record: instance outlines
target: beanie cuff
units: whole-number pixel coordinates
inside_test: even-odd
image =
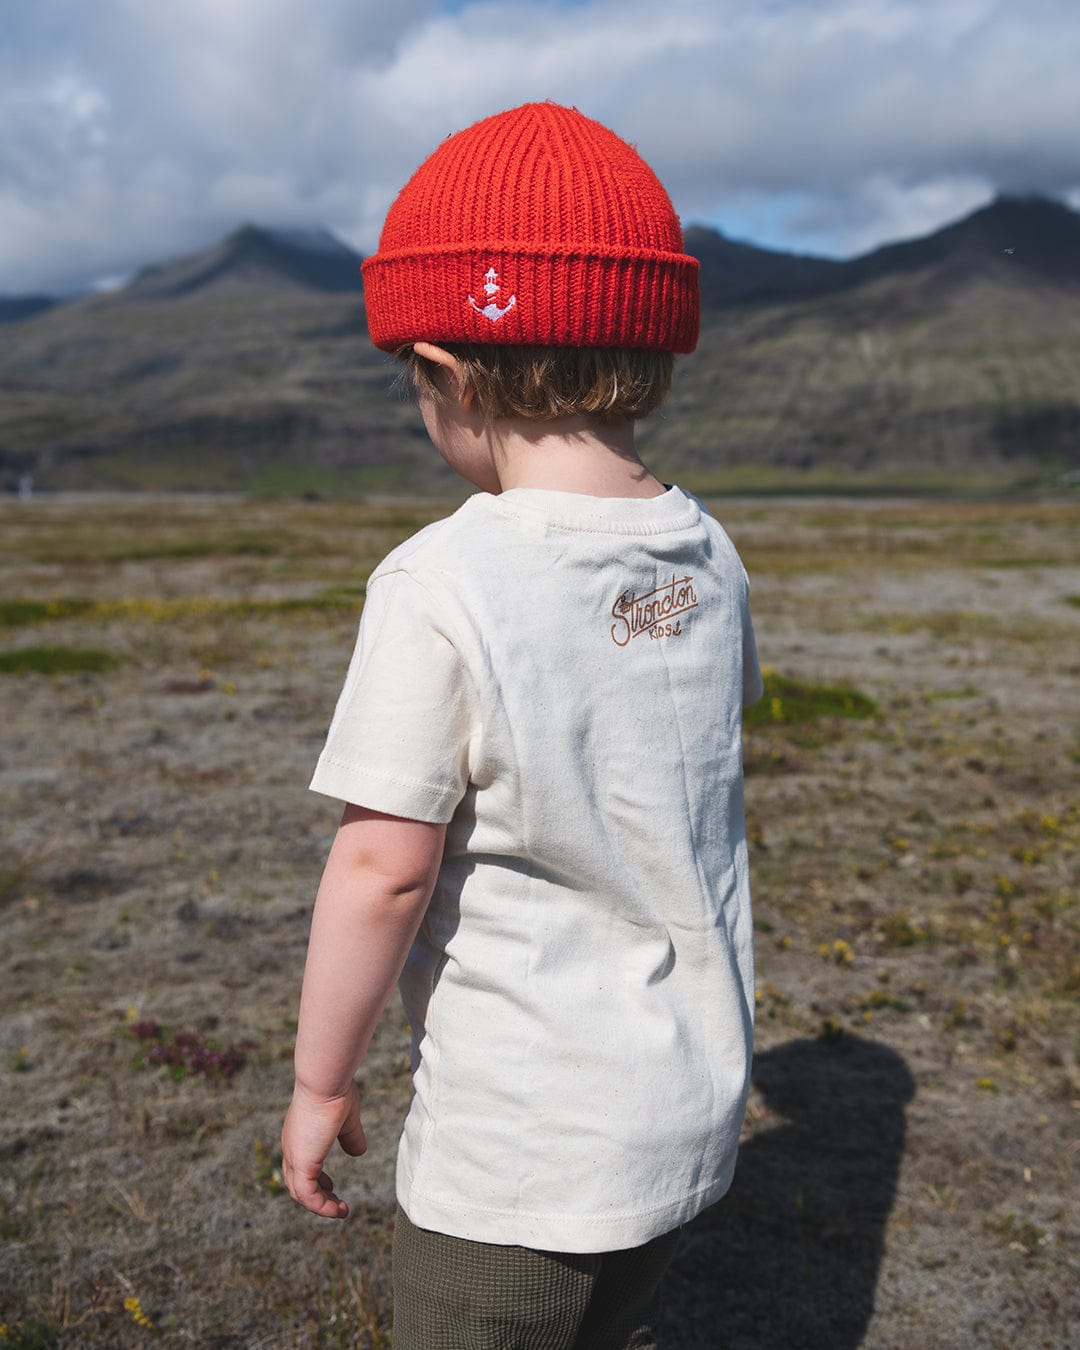
[[[368,325],[375,346],[392,353],[416,341],[638,349],[685,353],[695,349],[699,329],[698,260],[685,254],[619,247],[608,252],[594,245],[581,249],[541,245],[534,251],[519,243],[478,246],[436,246],[425,249],[380,252],[366,259],[362,267]]]

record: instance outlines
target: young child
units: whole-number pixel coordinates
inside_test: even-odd
[[[694,349],[699,319],[697,272],[665,190],[634,149],[575,109],[531,103],[487,119],[444,141],[401,191],[363,276],[372,340],[409,361],[429,436],[450,466],[479,489],[456,513],[403,543],[371,575],[357,647],[311,787],[347,803],[316,899],[295,1052],[296,1087],[283,1132],[284,1175],[293,1198],[316,1214],[341,1219],[347,1212],[323,1166],[336,1138],[349,1155],[365,1151],[355,1073],[396,982],[412,1028],[414,1094],[399,1147],[394,1255],[396,1350],[600,1350],[651,1345],[650,1306],[681,1226],[729,1188],[745,1103],[752,1046],[753,954],[742,794],[741,711],[761,690],[743,568],[726,534],[691,496],[655,480],[634,452],[634,420],[658,407],[669,387],[673,354]]]

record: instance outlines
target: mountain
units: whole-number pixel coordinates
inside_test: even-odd
[[[1025,473],[1080,465],[1080,216],[1059,203],[1040,198],[1003,197],[927,237],[884,247],[816,274],[803,272],[787,292],[706,312],[698,355],[674,390],[670,416],[682,425],[680,454],[699,473],[747,463],[792,469],[866,470]]]
[[[715,230],[689,227],[686,246],[701,258],[704,305],[700,349],[679,363],[669,407],[641,428],[642,449],[659,472],[700,484],[733,467],[854,473],[992,472],[1006,478],[1080,465],[1080,217],[1058,202],[1004,197],[941,230],[843,262],[785,254],[730,240]],[[145,269],[122,289],[58,304],[6,326],[0,348],[0,481],[31,472],[41,486],[351,490],[437,488],[450,482],[408,400],[391,395],[398,368],[367,341],[357,254],[326,232],[289,232],[246,226],[204,251]]]
[[[17,322],[50,308],[60,302],[55,298],[43,295],[22,295],[18,296],[0,296],[0,324]]]
[[[841,261],[769,250],[730,240],[713,228],[691,225],[685,232],[686,249],[701,261],[702,299],[706,307],[749,301],[788,300],[850,289],[879,279],[940,267],[943,275],[998,271],[1007,258],[1009,266],[1054,282],[1080,283],[1080,216],[1062,203],[1045,198],[1001,195],[987,206],[925,237],[883,246],[849,261]]]
[[[751,300],[788,299],[829,289],[836,285],[845,265],[829,259],[797,255],[760,248],[751,244],[731,240],[715,229],[691,224],[684,233],[685,251],[699,259],[701,266],[700,278],[703,307],[708,308]]]
[[[182,258],[144,268],[123,290],[124,299],[174,299],[225,287],[252,289],[284,288],[333,293],[359,292],[362,288],[360,272],[362,257],[325,229],[273,230],[246,224],[212,247]]]
[[[1052,283],[1080,284],[1080,216],[1062,203],[1042,197],[1001,195],[984,208],[923,238],[884,246],[842,265],[846,284],[854,285],[885,276],[945,265],[955,270],[984,271],[998,269],[1006,258],[1010,266]]]

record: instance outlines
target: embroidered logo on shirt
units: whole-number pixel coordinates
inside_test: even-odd
[[[677,577],[673,574],[671,581],[639,597],[633,590],[623,591],[611,607],[611,615],[615,621],[610,629],[612,640],[620,647],[626,647],[633,639],[647,632],[652,640],[681,635],[684,630],[679,616],[697,607],[698,600],[691,576]]]
[[[503,288],[498,282],[498,274],[492,266],[485,274],[483,290],[487,298],[487,304],[479,305],[473,295],[468,294],[468,302],[476,311],[495,323],[516,306],[517,300],[516,294],[511,295],[506,303],[500,306],[496,297]]]

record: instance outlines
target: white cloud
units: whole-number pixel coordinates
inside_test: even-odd
[[[325,221],[366,251],[374,246],[385,207],[418,162],[448,133],[503,107],[541,97],[574,104],[636,143],[661,174],[684,218],[712,220],[739,233],[739,224],[768,219],[772,243],[849,252],[933,227],[988,198],[996,188],[1080,194],[1080,11],[1068,0],[664,0],[473,0],[314,0],[172,0],[164,6],[137,0],[36,0],[8,9],[0,71],[0,292],[71,286],[203,243],[247,218],[281,224]]]
[[[855,256],[882,243],[929,234],[944,223],[954,221],[985,205],[991,194],[984,179],[977,177],[952,176],[907,185],[883,175],[872,175],[839,194],[807,198],[788,214],[787,232],[805,241],[808,251],[834,251],[842,256]],[[888,222],[888,233],[883,237],[882,222]]]

